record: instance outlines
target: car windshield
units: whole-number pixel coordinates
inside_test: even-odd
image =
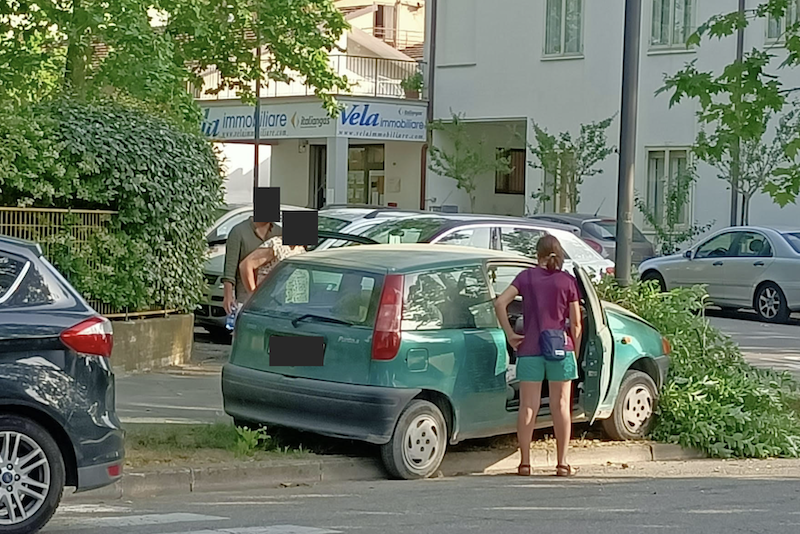
[[[212,229],[207,236],[207,241],[211,242],[218,241],[225,241],[233,227],[246,220],[253,215],[252,211],[250,210],[238,213],[224,211],[220,217],[224,216],[227,213],[231,214],[222,220],[219,224]]]
[[[409,217],[383,222],[363,231],[362,235],[382,244],[424,243],[431,239],[448,221],[444,218],[434,217]]]
[[[318,229],[322,231],[338,232],[344,227],[349,224],[349,221],[342,219],[332,217],[328,216],[320,215],[318,217]]]
[[[800,253],[800,232],[791,232],[782,234],[783,236],[796,252]]]
[[[608,219],[606,220],[594,221],[586,223],[587,228],[590,232],[600,239],[612,241],[616,239],[617,227],[615,219]],[[637,227],[633,224],[633,242],[647,242],[646,238]]]
[[[376,273],[364,272],[354,269],[338,268],[287,261],[277,267],[252,298],[251,309],[258,312],[297,319],[307,316],[355,325],[367,325],[373,322],[382,284],[382,276]]]

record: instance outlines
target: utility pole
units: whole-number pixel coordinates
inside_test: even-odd
[[[631,284],[632,239],[633,235],[632,226],[633,222],[635,163],[638,96],[640,39],[641,27],[641,0],[625,0],[625,18],[623,52],[622,86],[618,188],[615,262],[615,278],[623,288]]]
[[[735,140],[731,150],[731,190],[730,213],[730,225],[735,226],[739,225],[740,217],[743,218],[743,212],[740,216],[739,209],[739,190],[741,140],[738,136]],[[741,63],[743,59],[744,39],[744,28],[737,29],[737,44],[736,59],[737,63]],[[739,14],[743,15],[745,11],[745,0],[739,0],[738,7]],[[742,99],[738,97],[734,103],[740,104]],[[739,82],[741,87],[742,81],[740,76]]]
[[[260,164],[260,122],[261,100],[261,50],[260,37],[258,23],[258,15],[256,11],[255,18],[256,16],[255,25],[257,50],[257,56],[258,68],[256,80],[256,98],[255,109],[254,132],[254,186],[254,192],[259,186]]]

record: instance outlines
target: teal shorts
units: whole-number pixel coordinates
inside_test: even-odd
[[[517,358],[516,376],[519,381],[523,382],[541,382],[545,380],[552,382],[568,381],[578,379],[578,371],[576,358],[574,352],[570,351],[565,358],[559,361],[549,361],[543,356],[522,356]]]

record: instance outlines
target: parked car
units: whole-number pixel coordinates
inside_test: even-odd
[[[782,229],[756,226],[727,227],[712,234],[682,253],[648,260],[640,265],[641,280],[657,280],[664,291],[679,287],[687,287],[701,284],[706,285],[710,301],[725,310],[754,309],[762,321],[781,323],[788,322],[791,312],[800,310],[800,229]]]
[[[548,213],[529,216],[534,219],[572,225],[578,228],[580,237],[589,244],[596,251],[605,257],[613,259],[615,255],[616,243],[616,218],[600,217],[594,214],[556,213]],[[654,247],[637,226],[633,224],[632,264],[637,265],[646,259],[656,256]]]
[[[124,454],[122,429],[115,411],[114,376],[109,362],[114,334],[108,320],[99,316],[44,257],[39,245],[0,236],[0,483],[0,531],[4,534],[25,534],[36,532],[49,522],[60,503],[65,485],[82,492],[109,485],[121,477]]]
[[[436,472],[448,446],[470,439],[515,433],[519,402],[519,384],[515,377],[516,355],[507,342],[494,310],[494,300],[518,274],[536,263],[519,255],[482,248],[427,244],[376,245],[318,250],[284,260],[265,280],[238,316],[231,355],[221,374],[224,409],[241,426],[264,424],[287,427],[331,437],[352,439],[380,445],[383,463],[392,476],[405,479],[424,478]],[[580,266],[573,269],[581,290],[585,332],[579,349],[579,380],[575,384],[573,415],[576,421],[601,422],[609,435],[617,439],[637,439],[650,430],[658,395],[668,373],[670,346],[656,329],[631,312],[599,300],[588,275]],[[308,336],[322,338],[321,360],[317,366],[270,366],[272,346],[281,336]],[[537,428],[552,426],[546,382]],[[519,298],[509,310],[511,323],[521,328],[522,303]]]
[[[384,214],[383,220],[366,218],[354,222],[339,231],[343,233],[365,236],[380,243],[424,243],[469,246],[488,249],[503,250],[531,258],[536,258],[536,244],[541,236],[549,233],[555,235],[562,244],[566,254],[565,269],[571,269],[576,263],[590,271],[595,279],[614,272],[614,263],[602,257],[572,232],[572,227],[554,223],[504,216],[461,214],[433,214],[426,212],[407,212],[399,211],[393,214]],[[358,243],[331,240],[318,245],[318,250],[354,245]]]

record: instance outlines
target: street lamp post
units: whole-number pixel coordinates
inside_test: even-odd
[[[634,169],[636,149],[636,130],[638,95],[639,61],[641,22],[641,0],[625,0],[625,22],[623,52],[622,85],[621,116],[618,187],[615,264],[615,278],[622,287],[630,285],[631,281],[632,237],[632,223],[634,200]]]

